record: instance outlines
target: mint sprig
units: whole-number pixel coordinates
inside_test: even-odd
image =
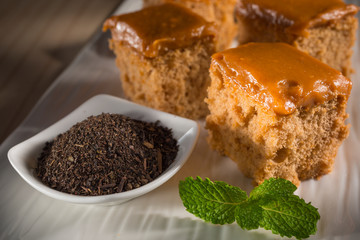
[[[281,236],[291,237],[293,236],[299,239],[308,237],[312,234],[315,234],[317,230],[316,226],[320,216],[316,208],[297,196],[293,194],[297,187],[288,180],[278,178],[278,179],[273,178],[266,180],[260,185],[254,188],[248,197],[245,191],[239,188],[220,181],[211,182],[207,177],[204,181],[199,176],[195,179],[189,177],[179,183],[179,193],[184,205],[189,212],[206,221],[216,224],[229,224],[235,221],[241,228],[249,230],[261,227]]]

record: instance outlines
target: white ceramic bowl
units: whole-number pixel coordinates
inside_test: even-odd
[[[26,182],[39,191],[48,196],[57,199],[69,202],[83,204],[96,204],[121,203],[144,194],[160,186],[173,176],[183,165],[191,154],[197,140],[199,133],[199,126],[195,121],[159,111],[108,95],[97,95],[84,103],[71,113],[53,125],[27,140],[11,148],[8,153],[9,160],[13,167]],[[136,189],[120,193],[97,196],[78,196],[62,192],[52,189],[44,184],[35,176],[34,171],[37,164],[37,160],[46,142],[54,139],[57,135],[70,129],[73,125],[85,119],[91,115],[98,115],[102,113],[116,113],[128,116],[135,119],[151,122],[159,120],[161,125],[172,129],[173,137],[178,141],[179,149],[176,159],[160,176],[151,182]]]

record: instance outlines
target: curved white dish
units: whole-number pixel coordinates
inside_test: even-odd
[[[84,103],[68,115],[53,125],[27,140],[11,148],[8,153],[8,157],[10,162],[14,168],[25,181],[37,190],[50,197],[69,202],[81,204],[92,204],[121,203],[142,195],[147,193],[163,184],[173,176],[183,165],[191,154],[199,134],[199,129],[198,125],[195,121],[152,109],[118,98],[107,95],[97,95]],[[75,124],[85,119],[91,115],[97,115],[103,113],[116,113],[128,116],[135,119],[151,122],[159,120],[161,125],[172,129],[174,138],[177,139],[179,146],[179,151],[175,160],[165,172],[155,180],[143,186],[133,190],[120,193],[98,196],[78,196],[65,193],[52,189],[41,182],[33,173],[38,158],[46,142],[52,140],[59,134],[66,131]]]

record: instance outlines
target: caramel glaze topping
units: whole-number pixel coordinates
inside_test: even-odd
[[[172,49],[180,48],[189,46],[199,39],[206,38],[214,38],[216,34],[213,24],[207,22],[200,16],[177,4],[169,3],[149,7],[136,12],[110,17],[104,24],[103,30],[111,29],[113,39],[129,45],[146,57],[152,58],[157,56],[162,53]]]
[[[323,24],[332,20],[340,19],[347,15],[355,15],[359,9],[356,5],[347,5],[341,0],[242,0],[236,10],[237,14],[251,19],[258,18],[266,19],[266,21],[272,24],[279,24],[284,26],[287,32],[298,35],[305,35],[308,33],[304,30],[309,27]]]
[[[236,48],[226,50],[222,52],[216,53],[212,56],[212,66],[218,66],[226,80],[233,86],[241,88],[251,97],[267,109],[271,109],[276,113],[280,115],[287,115],[292,113],[299,107],[310,107],[316,104],[320,104],[341,95],[348,99],[352,86],[352,82],[338,71],[287,44],[281,43],[249,43]]]

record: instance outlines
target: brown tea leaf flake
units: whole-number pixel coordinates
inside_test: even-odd
[[[178,149],[177,141],[173,138],[171,130],[161,126],[158,122],[152,123],[136,120],[117,114],[104,113],[97,116],[90,116],[85,120],[74,125],[67,131],[59,135],[52,141],[46,143],[41,154],[38,159],[38,165],[35,172],[42,182],[56,190],[76,195],[103,195],[132,190],[152,181],[171,165],[177,155]]]

